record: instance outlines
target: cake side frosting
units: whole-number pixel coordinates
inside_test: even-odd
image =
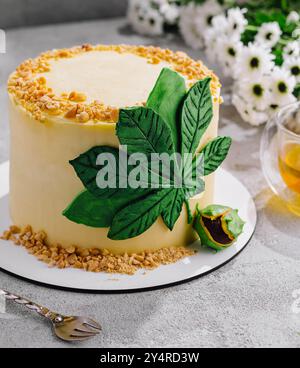
[[[215,102],[219,102],[220,83],[216,75],[199,61],[195,61],[182,52],[174,52],[153,47],[135,46],[125,46],[84,45],[70,49],[55,50],[44,53],[34,59],[30,59],[21,64],[10,77],[8,83],[8,91],[17,103],[24,107],[36,120],[43,121],[48,118],[55,117],[83,123],[90,121],[95,122],[117,122],[120,108],[129,106],[145,104],[147,96],[160,71],[164,66],[168,66],[185,77],[189,88],[197,81],[206,77],[211,77],[211,91]],[[107,88],[107,84],[122,83],[124,88],[120,89],[119,95],[113,95],[113,89]],[[136,87],[136,91],[131,97],[126,94],[126,86],[130,80],[131,85]],[[120,75],[120,70],[127,67],[127,73]],[[85,80],[86,90],[81,86]],[[139,80],[143,85],[140,90]],[[123,57],[116,57],[117,53]]]

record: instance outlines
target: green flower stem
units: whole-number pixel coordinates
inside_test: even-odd
[[[252,25],[248,25],[246,28],[247,31],[251,31],[254,32],[258,31],[259,27],[257,26]]]

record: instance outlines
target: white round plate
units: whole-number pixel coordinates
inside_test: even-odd
[[[248,191],[241,183],[225,170],[221,169],[217,172],[215,203],[226,205],[239,209],[239,214],[246,223],[243,233],[233,246],[221,252],[217,253],[209,249],[203,249],[199,244],[199,252],[194,256],[186,258],[174,264],[160,267],[152,271],[139,270],[134,276],[116,274],[112,275],[104,273],[94,273],[73,269],[66,269],[62,270],[48,267],[45,263],[40,262],[23,248],[15,246],[12,242],[0,240],[0,269],[22,278],[49,286],[83,291],[111,293],[116,292],[133,292],[165,287],[189,281],[216,270],[230,261],[242,250],[246,247],[254,232],[257,218],[255,205]],[[0,211],[1,215],[0,224],[0,233],[11,225],[8,207],[8,189],[9,163],[0,164]]]

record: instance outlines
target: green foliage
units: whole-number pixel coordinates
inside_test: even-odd
[[[192,179],[197,179],[189,182],[183,167],[175,160],[176,171],[171,172],[181,176],[185,175],[182,186],[176,187],[172,177],[168,189],[160,184],[157,189],[151,189],[150,175],[147,176],[146,188],[131,189],[128,185],[124,188],[119,186],[120,181],[127,178],[119,174],[120,160],[121,155],[125,153],[114,148],[104,146],[92,148],[70,162],[78,176],[87,190],[79,194],[62,214],[72,221],[94,227],[110,227],[108,237],[114,240],[123,240],[137,236],[147,231],[161,215],[167,227],[172,230],[179,217],[185,202],[189,215],[189,222],[192,218],[188,199],[204,191],[205,185],[203,180],[198,178],[203,175],[203,156],[205,160],[204,167],[204,176],[212,173],[224,160],[228,152],[231,142],[229,138],[220,138],[208,143],[204,148],[201,156],[196,154],[200,141],[211,121],[213,112],[209,78],[200,81],[193,86],[187,94],[182,79],[177,73],[164,69],[161,74],[148,100],[147,107],[136,107],[121,110],[116,131],[119,140],[122,145],[127,145],[128,153],[142,153],[147,156],[147,169],[150,154],[160,154],[165,153],[171,156],[175,153],[175,141],[179,151],[183,154],[187,153],[192,155],[193,161],[190,169]],[[117,164],[116,168],[109,163],[107,168],[112,170],[114,174],[111,179],[117,185],[113,188],[99,188],[97,181],[98,171],[107,167],[107,163],[97,162],[98,155],[103,153],[110,154]],[[163,183],[162,171],[154,173],[159,179],[158,184]],[[134,169],[128,166],[124,172],[129,173]]]

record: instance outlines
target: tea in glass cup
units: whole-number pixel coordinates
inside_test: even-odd
[[[284,151],[280,153],[279,158],[279,166],[281,175],[284,181],[289,188],[296,193],[300,194],[300,145],[296,144],[286,144]]]
[[[263,171],[270,186],[276,194],[282,198],[293,212],[300,216],[300,102],[284,107],[267,125],[262,138],[261,147],[261,159]]]

